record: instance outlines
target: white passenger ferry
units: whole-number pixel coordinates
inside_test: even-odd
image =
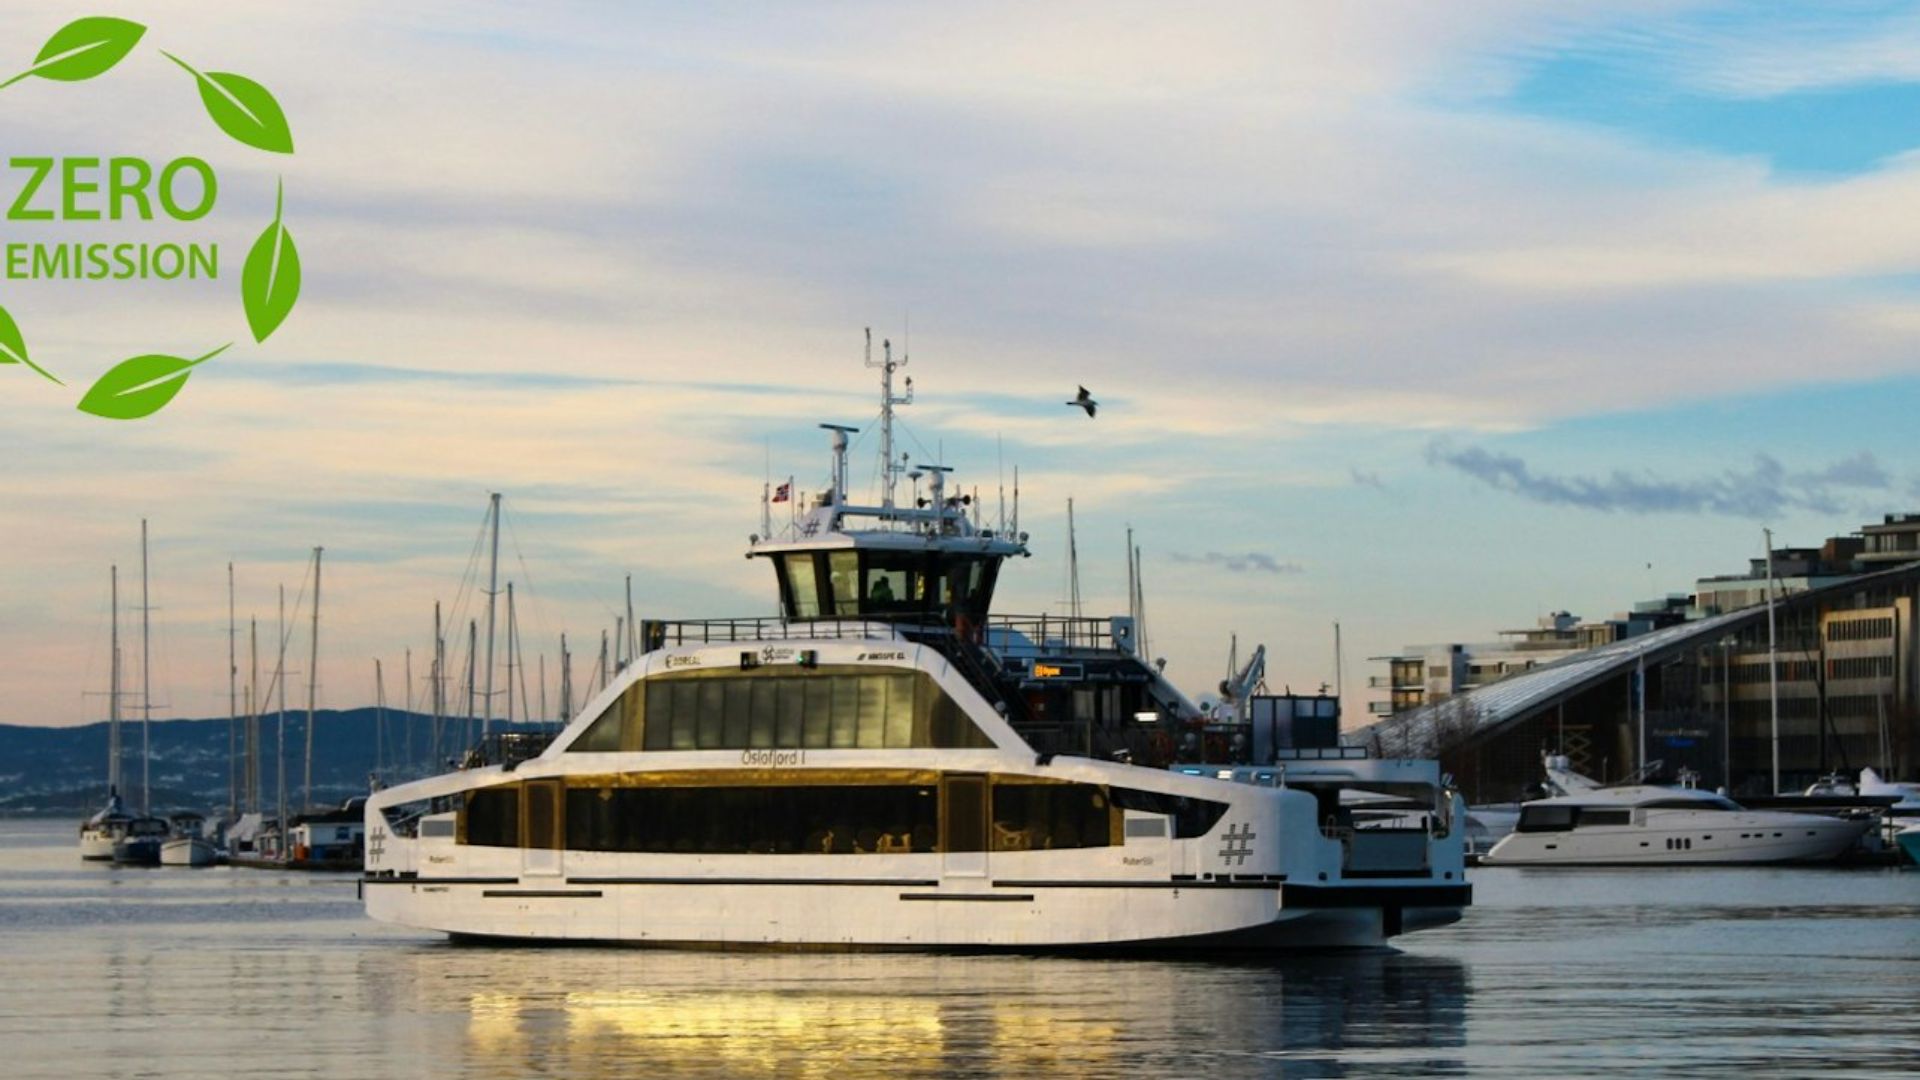
[[[647,648],[543,750],[380,791],[367,801],[364,900],[373,918],[477,940],[585,941],[686,947],[1007,950],[1183,948],[1244,950],[1372,947],[1399,933],[1458,920],[1471,895],[1463,874],[1463,805],[1431,761],[1373,759],[1336,743],[1331,699],[1250,696],[1203,713],[1136,651],[1132,620],[994,616],[989,604],[1004,561],[1027,554],[1025,533],[985,526],[971,500],[950,493],[943,467],[916,465],[929,486],[901,506],[892,443],[894,396],[892,357],[882,367],[880,505],[847,501],[847,428],[832,427],[832,480],[780,536],[755,535],[748,554],[772,566],[783,612],[776,618],[642,624]],[[1396,828],[1354,828],[1354,792],[1393,796],[1424,809]],[[1292,716],[1318,711],[1317,738]]]

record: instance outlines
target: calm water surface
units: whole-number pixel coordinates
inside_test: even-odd
[[[411,1076],[459,1077],[1000,1075],[1239,1076],[1913,1075],[1920,1070],[1920,870],[1477,871],[1477,903],[1460,926],[1401,938],[1401,950],[1378,955],[1241,963],[996,957],[735,955],[607,949],[484,949],[382,926],[361,917],[352,878],[224,869],[120,869],[79,863],[69,823],[0,822],[0,1077]]]

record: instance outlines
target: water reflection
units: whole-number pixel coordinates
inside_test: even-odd
[[[1382,954],[1260,964],[999,957],[726,955],[608,950],[501,950],[424,946],[362,956],[360,982],[407,1001],[411,1010],[463,1014],[462,1074],[504,1078],[547,1069],[578,1076],[624,1075],[639,1071],[692,1075],[835,1077],[879,1073],[903,1077],[972,1073],[1117,1075],[1195,1069],[1278,1076],[1343,1076],[1460,1071],[1469,988],[1465,967],[1450,960]]]

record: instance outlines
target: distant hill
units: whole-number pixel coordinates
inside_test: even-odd
[[[106,798],[108,723],[102,722],[79,727],[53,728],[0,724],[0,816],[78,816],[97,810]],[[160,814],[176,810],[225,811],[229,799],[228,722],[227,718],[155,721],[151,724],[153,810]],[[376,709],[369,707],[349,710],[320,710],[315,717],[314,803],[331,805],[367,792],[376,761]],[[388,708],[381,757],[388,783],[437,772],[472,743],[479,723],[443,718],[436,763],[432,716]],[[285,740],[289,806],[299,807],[302,795],[306,714],[288,712]],[[140,806],[141,728],[136,721],[123,724],[123,796],[130,807]],[[269,809],[275,804],[275,715],[260,719],[262,800]],[[517,724],[511,730],[534,730],[538,725]],[[495,730],[510,730],[497,720]]]

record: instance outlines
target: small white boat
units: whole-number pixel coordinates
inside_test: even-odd
[[[91,861],[111,861],[114,856],[114,845],[125,838],[133,816],[125,811],[117,794],[111,794],[106,806],[81,825],[79,832],[79,843],[81,859]]]
[[[1725,796],[1691,787],[1634,783],[1605,787],[1570,770],[1564,757],[1548,758],[1549,788],[1560,794],[1523,804],[1514,831],[1483,856],[1484,866],[1751,864],[1832,861],[1854,846],[1872,825],[1870,816],[1844,818],[1790,812],[1748,810]]]
[[[172,834],[160,844],[160,865],[169,866],[200,867],[213,865],[217,861],[218,851],[213,842],[204,836],[204,819],[202,815],[182,812],[171,816]]]

